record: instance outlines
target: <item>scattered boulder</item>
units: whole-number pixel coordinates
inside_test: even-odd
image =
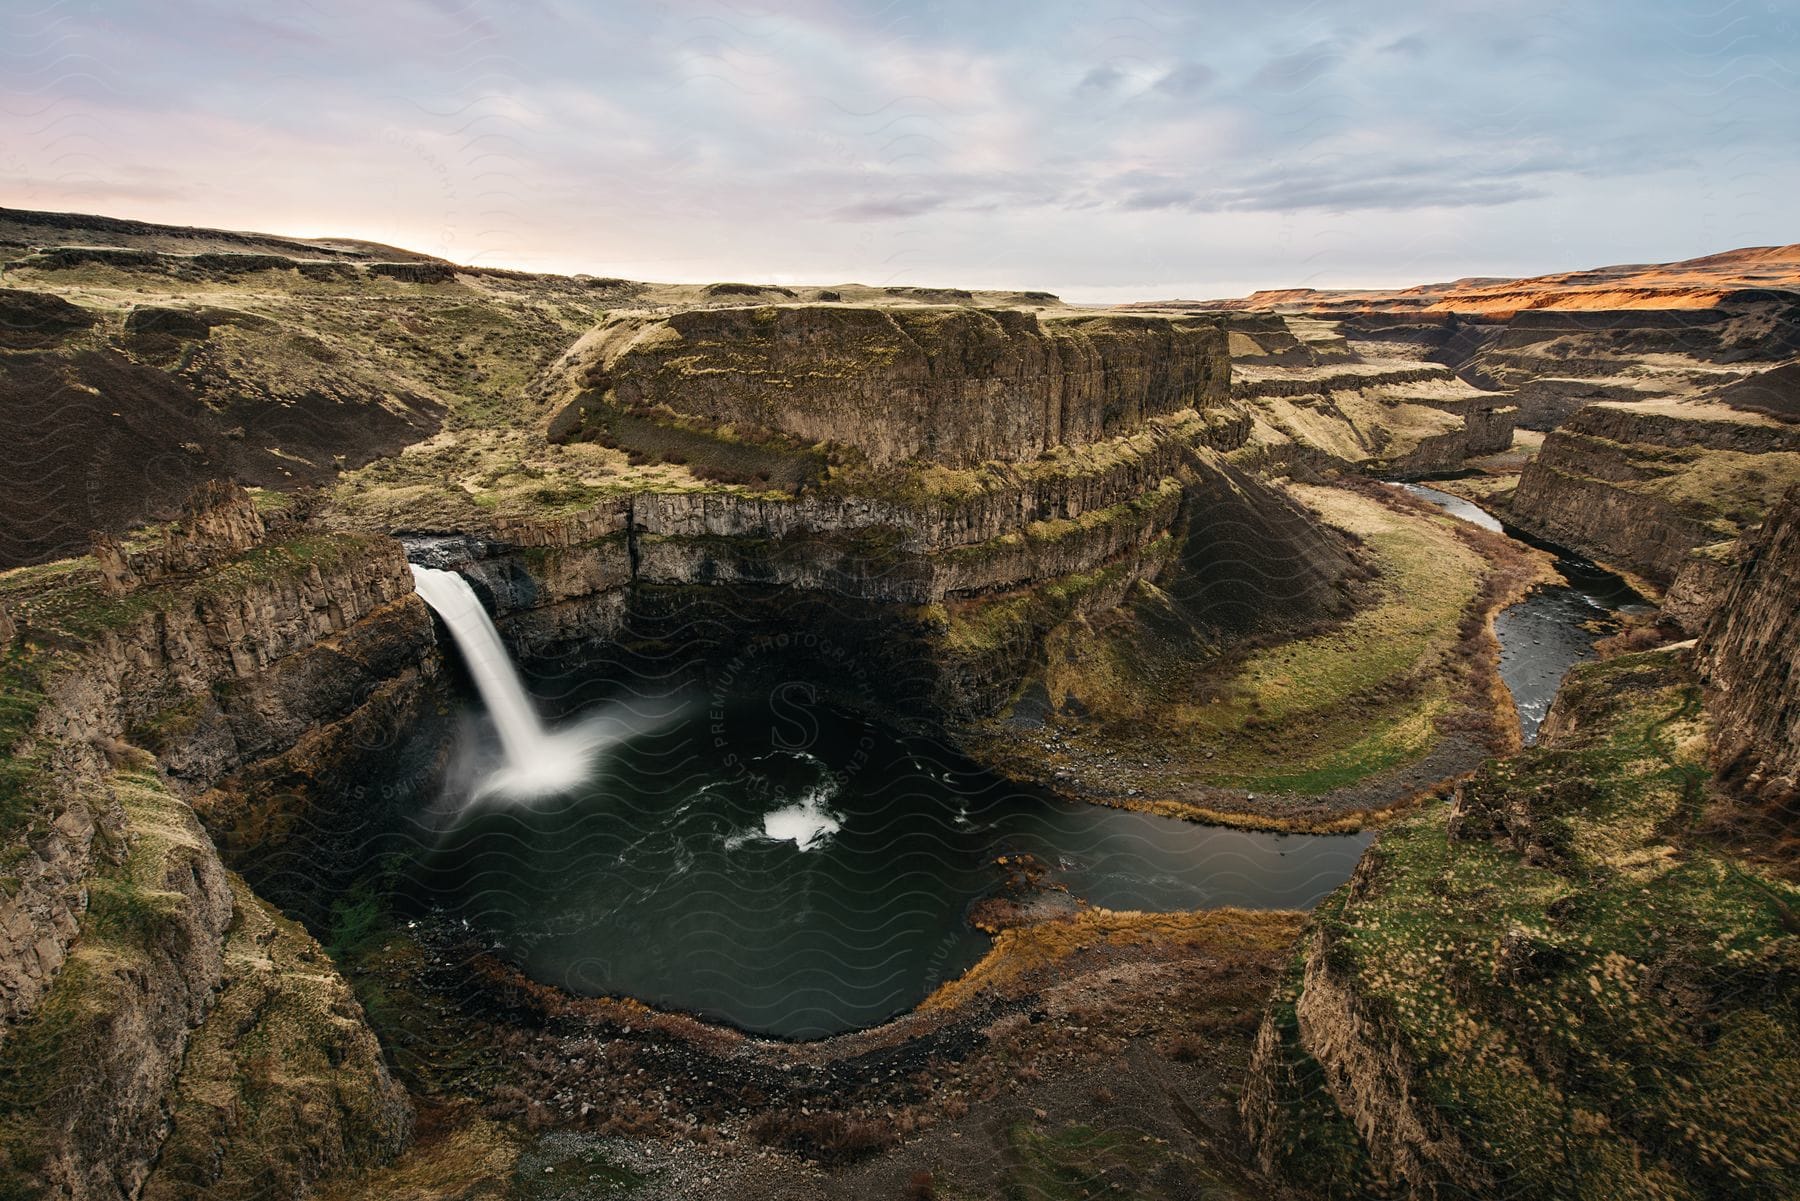
[[[96,318],[89,311],[53,295],[17,289],[0,288],[0,349],[33,349],[54,344],[71,334],[80,332],[94,326]]]

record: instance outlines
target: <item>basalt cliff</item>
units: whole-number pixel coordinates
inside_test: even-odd
[[[1792,488],[1759,529],[1750,536],[1740,561],[1729,572],[1714,622],[1708,626],[1696,653],[1703,679],[1713,691],[1711,708],[1716,724],[1715,762],[1723,778],[1769,807],[1791,835],[1800,795],[1800,625],[1795,621],[1796,597],[1800,595],[1800,491]]]
[[[805,1195],[832,1171],[869,1196],[912,1188],[925,1152],[1017,1191],[1101,1175],[1165,1197],[1202,1180],[1225,1196],[1283,1196],[1288,1181],[1420,1194],[1553,1176],[1752,1194],[1793,1181],[1783,1096],[1791,1087],[1790,877],[1755,841],[1792,806],[1794,502],[1775,507],[1797,457],[1777,400],[1787,301],[1721,287],[1704,347],[1646,373],[1671,391],[1577,408],[1581,388],[1537,387],[1558,348],[1507,375],[1496,352],[1527,304],[1462,317],[1431,305],[1164,305],[1084,311],[1046,294],[856,287],[679,286],[465,268],[384,247],[1,210],[0,382],[24,416],[0,463],[8,484],[0,543],[0,847],[0,1195],[82,1198],[560,1195],[544,1178],[594,1166],[555,1140],[578,1133],[674,1148],[772,1196]],[[1294,944],[1297,914],[1076,912],[1034,893],[1037,867],[1013,864],[1008,902],[1056,920],[998,927],[995,952],[967,979],[893,1024],[816,1045],[782,1045],[619,998],[575,998],[534,983],[481,947],[416,937],[370,897],[394,833],[439,781],[467,684],[412,586],[408,558],[469,578],[516,658],[706,680],[726,670],[793,673],[1028,785],[1082,800],[1265,829],[1343,830],[1400,817]],[[1613,660],[1576,678],[1535,749],[1517,753],[1518,725],[1495,675],[1492,615],[1543,576],[1537,555],[1370,481],[1478,471],[1508,519],[1695,594],[1680,618],[1701,644]],[[1157,1133],[1129,1146],[1042,1124],[1060,1106],[1100,1123],[1126,1078]],[[1519,478],[1518,418],[1562,425]],[[1541,1016],[1572,1010],[1619,1036],[1545,1034]],[[801,630],[785,657],[744,667],[743,648]],[[1648,903],[1667,907],[1666,939],[1626,920]],[[1643,355],[1650,321],[1596,357]],[[1645,1080],[1670,1084],[1654,1106],[1630,1103]],[[950,1154],[964,1128],[996,1143]]]
[[[1522,432],[1517,452],[1480,458],[1484,443],[1469,446],[1481,478],[1457,486],[1526,531],[1632,573],[1667,600],[1666,616],[1693,634],[1703,627],[1720,595],[1744,530],[1758,523],[1800,473],[1794,421],[1800,415],[1798,251],[1789,246],[1751,248],[1679,263],[1625,265],[1525,279],[1471,279],[1388,292],[1290,290],[1192,306],[1244,314],[1234,319],[1336,331],[1346,348],[1396,348],[1450,371],[1463,387],[1503,397]]]
[[[378,729],[400,738],[438,673],[429,624],[395,543],[266,533],[247,493],[215,490],[202,512],[217,525],[258,531],[248,547],[194,523],[176,541],[187,554],[204,553],[204,569],[169,561],[167,543],[135,556],[132,583],[62,566],[7,582],[4,814],[8,879],[0,909],[0,1107],[5,1108],[3,1173],[10,1195],[87,1197],[301,1194],[324,1175],[394,1154],[411,1130],[411,1104],[390,1074],[357,1000],[314,937],[267,898],[305,896],[310,887],[252,853],[237,861],[258,887],[224,864],[218,847],[230,838],[209,798],[232,795],[234,815],[253,808],[265,824],[367,822],[345,799],[360,756],[387,752]],[[328,796],[335,820],[308,803]]]

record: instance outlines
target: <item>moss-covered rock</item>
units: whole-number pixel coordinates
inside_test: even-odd
[[[411,1105],[388,1071],[359,1003],[316,941],[297,924],[279,914],[233,874],[230,880],[235,912],[224,942],[221,986],[204,1021],[193,1031],[169,1105],[171,1128],[140,1196],[147,1201],[303,1196],[322,1178],[342,1170],[380,1164],[403,1147],[411,1127]]]
[[[267,758],[302,763],[317,729],[366,733],[434,664],[427,615],[412,594],[403,556],[393,541],[306,530],[223,555],[198,572],[169,574],[117,596],[102,588],[91,563],[69,562],[0,574],[0,591],[25,628],[17,643],[0,650],[8,823],[0,833],[7,868],[0,917],[0,1195],[102,1198],[138,1196],[167,1139],[171,1109],[208,1131],[173,1160],[185,1166],[159,1186],[162,1196],[197,1196],[237,1172],[217,1195],[242,1196],[251,1175],[290,1196],[327,1171],[380,1158],[405,1137],[405,1110],[345,984],[312,942],[229,877],[194,808],[140,743],[153,745],[194,789]],[[238,1099],[220,1095],[229,1074]]]
[[[29,1017],[9,1030],[0,1051],[0,1197],[133,1197],[147,1174],[164,1130],[161,1100],[181,1064],[190,1028],[202,1018],[221,971],[220,944],[233,907],[224,871],[188,805],[168,792],[153,772],[137,771],[104,782],[111,804],[100,803],[108,852],[83,883],[88,898],[76,942]]]
[[[1364,1158],[1383,1186],[1412,1197],[1753,1197],[1785,1195],[1800,1187],[1800,1125],[1784,1099],[1800,1087],[1799,942],[1793,916],[1800,890],[1693,834],[1706,786],[1706,738],[1699,691],[1680,652],[1656,652],[1578,669],[1567,683],[1537,747],[1484,767],[1449,806],[1433,806],[1387,830],[1349,885],[1320,907],[1307,938],[1297,991],[1275,998],[1243,1109],[1265,1164],[1298,1179],[1316,1171],[1320,1147],[1350,1168]]]

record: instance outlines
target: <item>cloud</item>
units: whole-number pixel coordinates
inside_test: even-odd
[[[1269,59],[1256,73],[1252,81],[1253,86],[1278,92],[1295,91],[1304,88],[1329,73],[1344,57],[1335,41],[1318,41],[1303,50]]]
[[[1435,208],[1479,208],[1509,204],[1548,194],[1543,172],[1533,169],[1516,170],[1506,163],[1488,163],[1471,156],[1447,156],[1442,161],[1357,155],[1287,163],[1226,175],[1199,172],[1189,177],[1161,177],[1132,172],[1118,179],[1119,207],[1127,211],[1179,210],[1192,213],[1405,210]]]
[[[363,234],[457,257],[660,278],[764,277],[777,274],[964,282],[1005,270],[1017,285],[1205,278],[1229,245],[1231,278],[1288,282],[1295,263],[1417,261],[1422,241],[1478,259],[1415,269],[1450,276],[1543,253],[1542,267],[1657,257],[1659,238],[1688,252],[1791,239],[1785,199],[1800,175],[1800,149],[1770,114],[1800,109],[1800,26],[1755,7],[1700,21],[1673,0],[1571,7],[1546,0],[1389,1],[1375,6],[1181,4],[1122,12],[1073,0],[946,9],[869,0],[806,0],[774,6],[702,0],[599,10],[567,0],[438,0],[397,8],[349,0],[310,0],[277,18],[238,18],[224,0],[170,0],[154,9],[49,7],[8,22],[15,67],[0,83],[0,171],[15,182],[7,203],[246,228]]]
[[[1207,90],[1217,77],[1217,73],[1205,64],[1196,62],[1187,62],[1179,65],[1161,77],[1154,86],[1154,91],[1182,98],[1193,97]]]
[[[842,221],[882,221],[922,216],[946,206],[947,197],[934,195],[919,195],[861,199],[837,209],[832,214],[834,219]]]
[[[1118,90],[1127,78],[1126,74],[1114,66],[1104,65],[1090,69],[1082,78],[1075,89],[1077,93],[1110,93]]]

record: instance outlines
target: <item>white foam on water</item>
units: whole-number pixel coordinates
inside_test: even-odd
[[[584,784],[593,774],[594,765],[605,749],[617,741],[593,723],[585,722],[563,730],[548,732],[534,745],[531,760],[522,763],[514,761],[509,749],[506,760],[480,780],[472,790],[471,801],[499,798],[522,800],[570,792]]]
[[[826,808],[829,789],[808,790],[799,802],[772,810],[763,816],[761,831],[742,831],[728,837],[724,843],[727,850],[734,850],[752,841],[793,842],[798,850],[804,852],[820,847],[842,828],[840,819]]]

